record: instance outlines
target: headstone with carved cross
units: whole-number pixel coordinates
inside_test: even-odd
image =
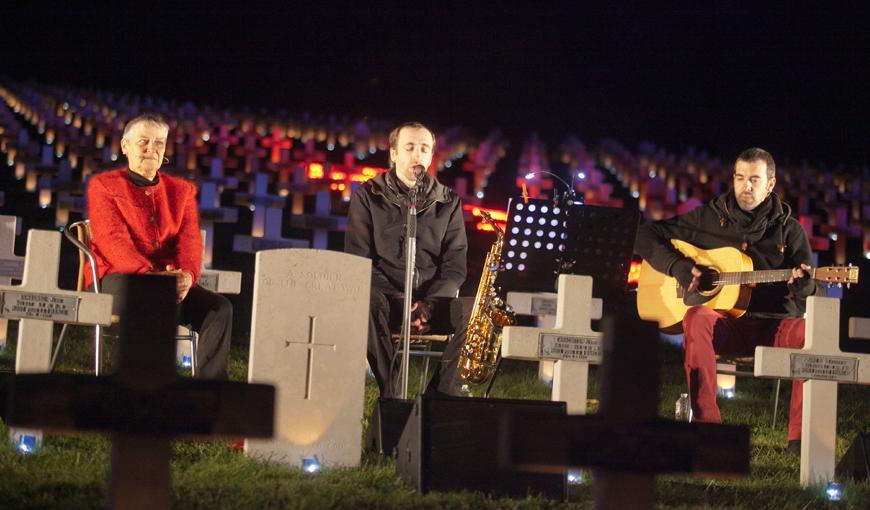
[[[13,216],[0,215],[0,285],[10,285],[12,279],[20,279],[23,272],[24,262],[24,258],[14,254],[15,241],[17,230],[17,218]],[[0,349],[5,347],[7,339],[7,319],[0,317]]]
[[[301,466],[304,459],[315,459],[323,466],[358,466],[361,453],[363,396],[366,369],[366,350],[371,263],[369,259],[332,251],[292,249],[260,251],[256,257],[249,370],[249,381],[273,384],[277,387],[275,437],[271,440],[247,440],[244,450],[250,455],[261,456],[293,466]]]
[[[840,301],[834,298],[811,296],[807,299],[806,334],[803,349],[794,349],[767,347],[755,347],[755,377],[770,377],[807,380],[803,385],[803,415],[802,420],[800,484],[804,486],[832,481],[835,473],[835,457],[838,383],[870,385],[870,354],[842,352],[839,347],[840,337]]]
[[[701,476],[744,475],[749,472],[749,429],[744,426],[676,422],[658,417],[660,351],[656,323],[627,320],[623,317],[604,317],[603,364],[601,371],[601,401],[599,412],[593,416],[570,415],[559,416],[525,413],[505,414],[498,431],[502,445],[500,462],[504,467],[541,472],[564,472],[569,468],[596,467],[594,494],[596,509],[651,509],[655,507],[655,475],[662,473],[690,473]]]
[[[592,277],[562,274],[558,281],[557,314],[555,327],[551,329],[528,327],[508,326],[503,329],[502,356],[506,358],[533,360],[555,360],[553,382],[552,401],[566,401],[568,414],[585,414],[588,382],[588,365],[601,363],[601,333],[592,330],[590,325],[593,310]],[[600,312],[600,299],[597,304]]]
[[[127,277],[127,292],[122,295],[124,310],[136,310],[121,317],[117,370],[113,376],[101,377],[65,374],[38,374],[17,375],[10,379],[8,392],[9,422],[15,426],[35,427],[64,432],[92,431],[111,434],[112,447],[107,508],[154,510],[170,508],[170,469],[171,439],[178,436],[198,438],[229,437],[270,437],[272,433],[275,391],[273,387],[221,381],[178,378],[173,361],[175,322],[175,281],[170,277],[151,275],[131,275]]]

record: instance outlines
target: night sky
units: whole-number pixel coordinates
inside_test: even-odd
[[[245,2],[238,8],[193,3],[180,7],[150,3],[130,8],[83,9],[5,5],[0,12],[0,40],[3,54],[0,75],[13,80],[34,79],[47,84],[129,91],[222,106],[284,109],[292,113],[366,115],[393,120],[419,119],[440,128],[464,124],[480,137],[498,126],[518,145],[535,130],[554,148],[568,133],[594,144],[600,137],[616,137],[630,146],[647,139],[678,153],[690,145],[730,159],[747,146],[767,147],[778,159],[866,166],[870,160],[867,138],[869,115],[870,9],[742,10],[729,2],[691,3],[692,7],[673,10],[580,6],[567,2],[426,2],[386,4],[362,2],[315,7],[276,2]]]

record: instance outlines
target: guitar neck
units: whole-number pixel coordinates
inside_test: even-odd
[[[718,283],[724,285],[739,285],[765,283],[771,283],[787,281],[792,277],[792,269],[779,269],[777,270],[764,270],[736,272],[724,272],[719,274]],[[810,277],[814,278],[815,269],[810,269]]]

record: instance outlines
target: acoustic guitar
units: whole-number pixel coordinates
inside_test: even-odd
[[[674,278],[657,271],[646,260],[642,263],[637,290],[637,304],[639,316],[644,319],[658,322],[660,329],[666,332],[680,332],[682,328],[681,322],[685,313],[690,306],[702,305],[727,312],[736,317],[745,315],[754,285],[788,281],[792,275],[792,269],[762,270],[754,271],[751,259],[744,253],[733,247],[727,247],[705,250],[683,241],[670,240],[676,249],[700,265],[709,268],[701,275],[698,290],[687,294]],[[808,271],[809,277],[829,284],[848,285],[858,283],[859,267],[849,265],[812,268]]]

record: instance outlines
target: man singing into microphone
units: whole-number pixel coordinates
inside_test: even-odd
[[[467,242],[459,197],[426,171],[432,161],[435,138],[431,130],[417,122],[408,122],[399,126],[389,134],[391,170],[366,182],[356,190],[350,204],[345,245],[345,252],[370,258],[372,262],[372,278],[367,357],[383,398],[398,397],[399,362],[390,332],[400,330],[402,321],[405,269],[405,222],[412,197],[416,196],[417,216],[416,261],[414,278],[411,332],[418,334],[431,332],[455,333],[446,347],[439,370],[429,384],[427,391],[459,396],[463,394],[457,363],[458,356],[465,339],[465,331],[474,298],[455,298],[466,276]]]

